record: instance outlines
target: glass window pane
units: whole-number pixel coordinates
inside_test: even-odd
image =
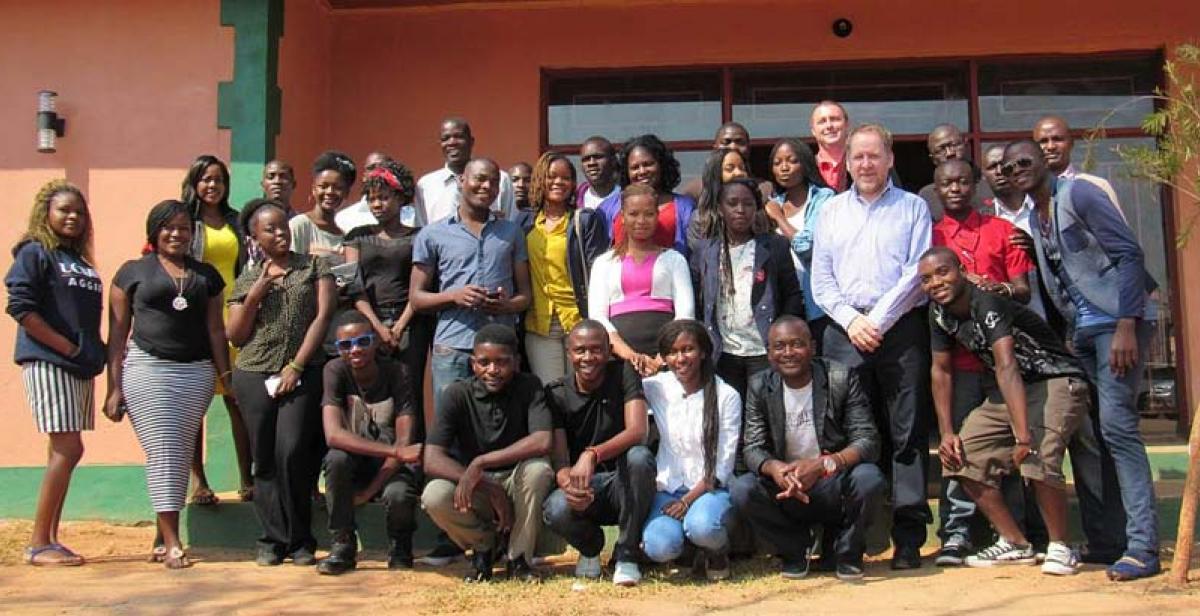
[[[721,77],[719,72],[706,71],[688,73],[616,75],[611,76],[550,78],[548,108],[549,144],[576,144],[595,134],[607,136],[614,143],[639,134],[653,133],[666,141],[693,140],[711,140],[714,132],[721,123]]]
[[[980,117],[983,131],[1030,130],[1038,118],[1048,114],[1060,115],[1074,128],[1090,128],[1097,124],[1114,109],[1122,107],[1105,122],[1108,127],[1138,127],[1145,115],[1153,111],[1153,102],[1148,99],[1133,102],[1137,97],[1151,94],[1158,81],[1159,63],[1157,57],[1149,56],[1142,59],[1094,59],[1044,60],[981,64],[979,71]]]
[[[820,100],[837,100],[845,106],[853,124],[880,122],[895,134],[926,134],[937,124],[949,122],[965,129],[969,126],[966,67],[947,66],[943,67],[911,67],[900,71],[884,69],[775,69],[735,71],[733,81],[733,118],[745,125],[753,138],[773,138],[787,136],[809,136],[811,110]]]

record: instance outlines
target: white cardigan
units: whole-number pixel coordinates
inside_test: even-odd
[[[657,299],[673,300],[675,319],[695,319],[695,303],[688,264],[685,258],[675,250],[667,249],[659,254],[653,266],[652,274],[651,297]],[[625,299],[622,284],[622,258],[616,257],[610,249],[594,261],[590,277],[588,295],[588,317],[602,323],[610,333],[617,330],[609,319],[611,305]]]

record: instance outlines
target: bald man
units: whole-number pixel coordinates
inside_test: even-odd
[[[1038,143],[1042,151],[1048,168],[1058,177],[1084,180],[1097,186],[1103,191],[1125,220],[1125,217],[1114,189],[1109,181],[1102,177],[1078,171],[1072,163],[1073,138],[1067,123],[1062,117],[1052,115],[1043,117],[1035,123],[1032,133],[1033,140]]]
[[[935,168],[950,160],[970,160],[968,143],[960,131],[954,124],[939,124],[927,136],[927,146],[930,158]],[[975,185],[971,203],[971,209],[978,212],[992,214],[986,204],[993,196],[989,185],[980,176],[976,168],[973,172]],[[919,190],[919,195],[928,204],[934,224],[938,222],[944,217],[945,207],[934,183],[932,182]]]

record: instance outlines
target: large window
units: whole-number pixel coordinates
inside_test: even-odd
[[[1123,211],[1146,253],[1147,268],[1160,284],[1161,316],[1158,335],[1151,349],[1151,362],[1160,376],[1173,369],[1175,353],[1168,274],[1169,242],[1165,238],[1163,193],[1158,187],[1132,180],[1123,169],[1113,148],[1154,143],[1139,130],[1141,119],[1154,108],[1149,95],[1161,82],[1162,55],[1158,52],[1078,56],[982,58],[930,61],[764,66],[730,66],[695,69],[607,69],[603,71],[547,71],[543,74],[546,103],[542,147],[577,155],[579,143],[593,134],[604,135],[617,144],[638,133],[656,133],[676,150],[685,178],[698,175],[718,125],[734,119],[746,126],[752,136],[752,170],[766,177],[768,151],[776,139],[787,136],[809,139],[809,117],[814,104],[825,99],[837,100],[847,108],[852,123],[880,122],[895,133],[897,169],[905,188],[915,192],[931,181],[933,168],[925,146],[926,133],[938,124],[948,122],[963,128],[978,159],[982,144],[1028,137],[1035,120],[1046,114],[1060,115],[1071,125],[1077,141],[1073,161],[1084,170],[1105,177],[1113,184]],[[1085,132],[1103,121],[1107,138],[1088,144]],[[1148,412],[1172,414],[1177,410],[1157,408]],[[1141,396],[1153,402],[1162,396]]]

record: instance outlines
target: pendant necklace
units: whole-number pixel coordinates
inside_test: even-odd
[[[187,276],[187,271],[185,267],[182,277],[181,275],[176,281],[178,290],[177,295],[172,302],[172,307],[177,311],[181,312],[187,309],[189,305],[188,301],[184,296],[184,286]]]

